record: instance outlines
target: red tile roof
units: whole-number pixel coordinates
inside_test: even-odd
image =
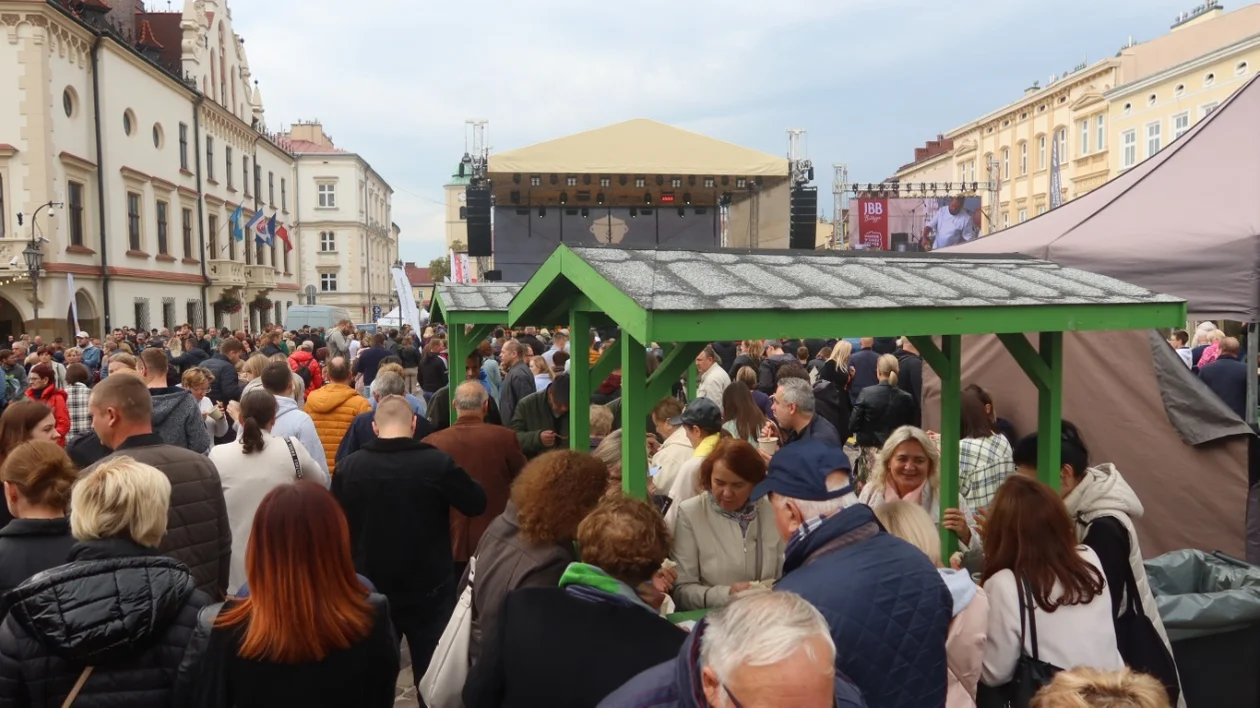
[[[405,270],[410,284],[414,287],[432,285],[433,281],[429,274],[429,269],[426,267],[419,267],[409,263],[405,265]]]
[[[86,7],[96,8],[107,11],[112,10],[112,7],[103,0],[82,0],[82,4]]]
[[[320,144],[305,140],[299,140],[285,139],[281,138],[278,142],[281,146],[296,154],[300,153],[319,154],[351,154],[345,150]]]
[[[162,48],[161,55],[162,60],[169,66],[182,66],[182,30],[180,26],[182,19],[182,14],[177,12],[162,12],[160,13],[146,13],[143,19],[148,22],[153,37]]]
[[[138,29],[139,38],[136,44],[143,48],[152,48],[160,50],[164,48],[164,44],[158,41],[154,34],[152,27],[147,19],[141,19],[139,22],[139,31]]]

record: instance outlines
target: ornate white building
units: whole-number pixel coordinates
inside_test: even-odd
[[[0,336],[35,329],[46,335],[71,335],[71,286],[80,328],[96,333],[122,326],[161,328],[185,323],[240,327],[281,320],[305,284],[300,259],[303,238],[319,238],[298,224],[300,200],[317,199],[316,170],[304,171],[299,184],[298,158],[288,139],[267,132],[262,98],[225,0],[185,0],[182,12],[145,12],[137,0],[0,0],[0,141]],[[242,226],[257,212],[286,227],[292,251],[278,238],[270,245],[257,245],[252,232],[234,239],[230,219],[239,206]],[[38,324],[35,293],[22,252],[34,242],[44,255],[38,283]],[[388,216],[388,185],[366,196],[383,196]]]

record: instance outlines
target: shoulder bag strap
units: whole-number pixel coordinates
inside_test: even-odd
[[[292,440],[288,438],[284,438],[284,441],[290,453],[292,462],[295,470],[296,479],[301,480],[303,477],[299,459]]]
[[[1020,589],[1021,599],[1021,641],[1022,643],[1023,623],[1023,616],[1026,608],[1027,613],[1032,659],[1039,661],[1039,652],[1037,631],[1035,617],[1036,602],[1030,586],[1025,578]],[[1027,592],[1027,605],[1026,607],[1023,597]]]
[[[763,564],[763,546],[761,532],[761,518],[762,514],[758,513],[756,521],[756,534],[754,538],[755,547],[755,578],[759,583],[763,578],[762,562]]]
[[[82,690],[94,669],[94,666],[86,666],[79,676],[71,691],[67,696],[61,708],[70,708]]]

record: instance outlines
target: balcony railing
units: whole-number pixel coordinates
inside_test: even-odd
[[[246,265],[245,279],[249,287],[261,289],[270,289],[276,286],[275,270],[272,266],[266,265]]]
[[[246,267],[244,263],[228,260],[209,260],[207,267],[207,272],[212,284],[230,287],[237,287],[246,285]]]

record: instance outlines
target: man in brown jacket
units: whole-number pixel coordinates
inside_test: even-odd
[[[427,436],[423,441],[450,455],[484,489],[487,499],[486,509],[480,516],[470,518],[453,509],[450,513],[451,540],[457,578],[461,577],[483,534],[491,522],[504,511],[510,495],[510,485],[527,462],[514,432],[501,426],[485,423],[489,407],[489,395],[480,381],[466,381],[456,388],[454,405],[458,417],[453,426]]]
[[[373,410],[371,403],[350,385],[351,378],[350,367],[344,357],[333,357],[327,364],[323,373],[328,381],[323,387],[307,392],[304,411],[312,418],[325,453],[329,473],[335,473],[336,454],[339,446],[357,415]]]
[[[216,599],[224,598],[228,583],[232,539],[220,477],[214,464],[204,455],[165,443],[152,429],[153,403],[144,381],[135,376],[110,376],[93,389],[89,404],[93,429],[103,445],[116,451],[105,459],[125,455],[156,468],[166,475],[172,487],[167,532],[159,549],[160,553],[180,561],[187,565],[199,589]],[[95,464],[83,473],[93,471]]]

